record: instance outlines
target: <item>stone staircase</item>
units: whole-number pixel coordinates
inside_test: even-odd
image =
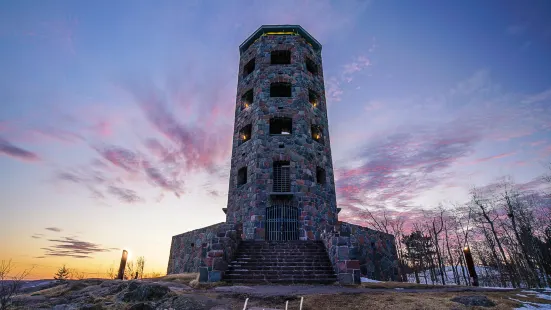
[[[247,240],[241,242],[237,250],[236,257],[229,265],[224,278],[227,282],[242,283],[316,283],[328,284],[336,282],[337,278],[325,249],[324,244],[320,241],[251,241]]]

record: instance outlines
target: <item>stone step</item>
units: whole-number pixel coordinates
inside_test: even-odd
[[[238,247],[238,249],[248,250],[261,251],[293,251],[299,249],[299,250],[308,251],[325,251],[325,247],[302,247],[304,248],[298,247],[285,248],[279,247]]]
[[[225,274],[242,274],[246,275],[250,274],[252,275],[256,274],[269,275],[278,275],[282,274],[301,275],[306,275],[304,276],[320,274],[332,275],[333,271],[326,269],[318,269],[296,270],[281,270],[275,269],[271,270],[245,269],[241,269],[235,268],[237,269],[229,269]]]
[[[303,244],[252,244],[242,243],[238,246],[240,247],[253,248],[323,248],[325,247],[323,243]]]
[[[284,253],[293,252],[305,252],[309,253],[312,252],[316,253],[321,252],[326,252],[325,248],[273,248],[240,248],[236,249],[239,251],[254,252],[280,252]]]
[[[271,261],[269,260],[278,261],[305,261],[320,260],[324,260],[327,259],[323,256],[297,256],[299,255],[293,256],[285,256],[281,255],[281,256],[258,255],[240,255],[234,258],[234,260],[252,260]]]
[[[327,260],[323,258],[307,257],[293,257],[295,258],[287,257],[239,257],[234,260],[232,260],[232,264],[234,262],[274,262],[287,263],[285,262],[292,263],[298,263],[302,262],[307,263],[324,262]]]
[[[268,264],[255,262],[251,262],[239,263],[235,262],[228,265],[229,268],[255,269],[260,268],[260,269],[267,268],[283,268],[294,269],[301,268],[299,269],[314,268],[332,268],[331,264],[327,262],[317,263],[295,263],[291,264],[281,263],[270,263]]]
[[[301,241],[279,242],[249,241],[243,241],[238,248],[234,259],[229,265],[224,277],[225,280],[238,283],[335,283],[337,279],[323,243],[319,241]]]
[[[311,274],[307,275],[301,274],[293,274],[289,273],[283,274],[250,274],[242,273],[244,274],[236,273],[226,273],[225,276],[226,279],[321,279],[319,278],[325,279],[332,278],[336,279],[337,277],[333,275],[325,273],[323,274]]]
[[[282,249],[270,248],[254,249],[242,248],[238,248],[238,250],[249,252],[255,252],[282,253],[294,253],[298,252],[313,253],[324,253],[327,251],[326,250],[322,248],[316,249],[306,248],[308,249]]]
[[[228,270],[236,269],[245,270],[289,270],[293,271],[312,270],[322,270],[333,271],[333,267],[329,264],[325,264],[314,265],[310,265],[290,266],[285,264],[279,265],[269,266],[262,264],[231,264],[228,266]]]
[[[244,283],[242,284],[248,283],[252,284],[257,283],[267,283],[265,284],[273,283],[277,283],[281,284],[288,283],[314,284],[332,284],[338,281],[336,277],[334,278],[327,278],[305,279],[307,278],[301,279],[295,279],[291,278],[285,279],[247,279],[245,278],[227,279],[228,282],[237,283]]]

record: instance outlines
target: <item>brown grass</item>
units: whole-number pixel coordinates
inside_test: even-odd
[[[378,282],[373,283],[367,282],[361,283],[359,286],[367,288],[380,289],[394,289],[398,288],[411,289],[433,289],[438,288],[436,289],[447,288],[461,288],[463,287],[468,288],[465,286],[445,286],[439,285],[421,284],[401,282],[392,282]]]
[[[47,297],[57,297],[62,295],[69,291],[71,289],[69,285],[70,284],[62,284],[49,288],[45,289],[32,293],[32,295],[39,295]]]
[[[176,282],[184,284],[189,284],[189,282],[193,280],[198,279],[199,274],[197,273],[183,273],[181,274],[173,274],[164,276],[159,278],[155,278],[155,280],[172,282]]]
[[[423,309],[430,310],[453,309],[485,309],[481,307],[467,307],[461,304],[451,301],[452,297],[467,295],[484,295],[496,303],[496,307],[490,308],[497,310],[513,309],[520,306],[520,304],[509,299],[510,294],[500,292],[496,293],[413,293],[385,292],[376,292],[372,293],[350,294],[320,295],[305,296],[303,310],[313,310],[356,309],[397,309],[404,310]],[[297,305],[297,301],[293,301],[293,306]]]

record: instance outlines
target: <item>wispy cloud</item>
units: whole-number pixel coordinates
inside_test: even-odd
[[[108,188],[109,193],[113,194],[114,196],[118,197],[119,200],[126,203],[131,203],[142,202],[145,200],[137,194],[136,191],[111,185]]]
[[[456,122],[442,127],[428,128],[418,127],[405,130],[369,142],[355,155],[354,160],[361,163],[357,166],[347,168],[337,171],[336,178],[337,191],[341,200],[344,204],[380,208],[392,206],[404,206],[424,191],[441,183],[453,175],[445,170],[459,160],[472,154],[475,143],[479,141],[480,137],[475,130],[470,129],[461,122]]]
[[[340,71],[337,76],[332,76],[325,80],[326,88],[326,97],[329,105],[333,102],[337,102],[341,101],[341,97],[344,92],[343,88],[343,84],[352,82],[355,75],[369,67],[372,64],[368,57],[363,55],[356,57],[350,62],[343,65]]]
[[[105,252],[109,252],[113,249],[104,247],[98,244],[93,243],[79,240],[75,238],[71,237],[64,237],[59,239],[47,239],[51,244],[50,246],[43,248],[45,256],[70,257],[77,258],[91,258],[93,254]]]
[[[527,28],[526,25],[520,24],[515,24],[508,26],[506,29],[506,34],[513,36],[518,36],[524,34]]]
[[[44,229],[55,232],[61,232],[62,230],[61,228],[53,227],[48,227]]]
[[[508,152],[499,154],[492,156],[481,158],[475,160],[471,163],[480,163],[503,158],[515,155],[517,153],[514,151],[512,152]]]
[[[17,159],[28,162],[35,162],[40,160],[40,157],[36,154],[32,152],[16,146],[12,144],[6,140],[0,137],[0,154],[1,154]]]
[[[457,187],[453,180],[466,177],[459,168],[466,164],[483,164],[490,161],[517,155],[517,150],[511,150],[487,157],[476,156],[480,145],[488,146],[526,137],[545,128],[548,121],[546,115],[551,113],[546,92],[534,95],[514,95],[506,92],[493,82],[488,71],[482,70],[454,86],[447,94],[436,94],[430,99],[417,98],[400,101],[396,104],[389,104],[383,100],[373,99],[366,108],[370,114],[377,113],[377,119],[386,119],[370,129],[373,134],[364,135],[364,141],[336,166],[336,182],[339,204],[345,207],[344,212],[349,219],[364,208],[410,211],[418,208],[416,202],[437,187],[444,188]],[[551,142],[545,138],[538,146]],[[377,111],[376,106],[383,106],[382,111]],[[432,115],[442,115],[436,120]],[[524,100],[526,105],[517,105]]]

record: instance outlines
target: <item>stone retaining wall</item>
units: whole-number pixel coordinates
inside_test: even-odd
[[[200,272],[200,281],[205,282],[207,281],[212,282],[220,281],[224,274],[230,261],[233,257],[241,239],[241,227],[235,224],[219,223],[210,226],[173,236],[168,266],[167,270],[167,274],[172,274],[194,272]]]
[[[376,280],[389,280],[393,281],[398,279],[397,258],[396,249],[393,235],[388,234],[370,229],[365,227],[343,222],[339,222],[335,227],[333,231],[325,232],[322,237],[335,271],[340,282],[344,284],[359,283],[361,276]]]

